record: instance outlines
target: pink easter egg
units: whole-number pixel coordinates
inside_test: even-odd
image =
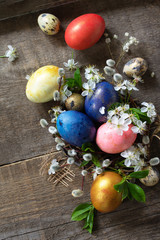
[[[123,131],[123,135],[121,135],[117,134],[117,129],[111,128],[111,126],[109,123],[105,123],[99,127],[97,131],[96,142],[100,149],[105,152],[107,153],[114,154],[119,153],[127,149],[132,146],[132,145],[135,141],[137,136],[137,134],[133,133],[134,132],[130,129],[134,126],[131,124],[130,123],[129,127],[128,131]]]

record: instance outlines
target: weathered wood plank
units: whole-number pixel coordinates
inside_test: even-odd
[[[29,0],[1,0],[0,3],[0,19],[2,20],[13,17],[18,16],[25,15],[23,14],[31,13],[46,9],[50,8],[54,8],[57,6],[63,5],[76,1],[70,0],[33,0],[35,1]]]
[[[123,39],[124,32],[128,31],[140,40],[140,45],[133,48],[131,55],[127,55],[123,61],[124,64],[130,57],[140,56],[145,58],[150,66],[150,71],[155,71],[156,77],[152,79],[148,73],[145,77],[145,84],[140,84],[140,90],[137,97],[143,101],[152,101],[156,106],[159,111],[160,109],[159,102],[160,98],[159,93],[160,81],[158,77],[160,69],[159,43],[160,23],[159,18],[160,10],[158,1],[141,1],[135,0],[129,3],[128,1],[116,1],[106,0],[96,1],[80,2],[59,7],[50,11],[61,19],[62,29],[60,33],[53,37],[44,35],[37,25],[37,19],[38,13],[24,16],[0,22],[0,43],[1,41],[0,55],[2,55],[9,43],[18,48],[19,58],[15,63],[8,63],[7,59],[0,59],[0,72],[1,70],[0,81],[1,85],[0,92],[0,107],[1,111],[0,126],[0,165],[25,159],[44,154],[49,151],[53,144],[52,137],[39,127],[39,119],[48,117],[47,112],[52,105],[52,102],[44,104],[35,104],[30,102],[26,99],[25,92],[26,81],[25,76],[40,67],[49,64],[60,66],[71,57],[72,51],[65,43],[64,38],[64,30],[69,22],[74,18],[81,14],[89,12],[96,12],[100,14],[104,17],[108,31],[112,33],[116,33]],[[105,60],[110,57],[104,42],[103,37],[98,44],[89,49],[82,51],[74,51],[74,56],[80,64],[96,64],[102,71],[105,64]],[[118,49],[115,45],[114,53]],[[157,148],[155,145],[155,152]]]
[[[96,227],[92,237],[88,232],[81,230],[82,223],[75,222],[71,222],[70,217],[73,208],[81,202],[89,201],[89,191],[92,179],[88,178],[86,179],[85,190],[85,195],[79,199],[74,199],[71,195],[71,190],[80,187],[80,175],[79,170],[75,167],[73,167],[76,173],[76,177],[73,183],[67,188],[61,185],[54,187],[52,183],[47,182],[43,177],[39,175],[39,165],[44,158],[45,157],[39,157],[7,166],[5,166],[0,168],[0,191],[1,195],[0,214],[0,239],[3,240],[34,240],[60,240],[74,239],[83,240],[85,239],[114,240],[119,238],[119,236],[123,239],[129,239],[133,240],[137,239],[148,240],[152,239],[157,240],[160,233],[159,227],[160,221],[160,199],[159,201],[160,192],[159,185],[152,188],[145,189],[147,193],[147,200],[146,204],[126,201],[114,212],[107,214],[98,213],[95,221]]]

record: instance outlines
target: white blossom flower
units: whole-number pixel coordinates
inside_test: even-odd
[[[63,68],[59,68],[58,71],[58,73],[62,78],[65,74],[65,70]]]
[[[157,157],[153,157],[155,158],[151,158],[149,162],[151,166],[154,166],[159,164],[160,163],[160,159]]]
[[[155,75],[155,73],[153,71],[151,74],[152,79]]]
[[[145,135],[142,137],[142,143],[146,145],[150,143],[150,139],[149,136]]]
[[[60,92],[57,90],[55,90],[53,94],[53,97],[54,101],[59,101],[60,99]]]
[[[125,36],[130,38],[128,38],[128,41],[124,43],[123,47],[123,51],[128,52],[130,47],[130,46],[134,44],[135,45],[137,45],[139,42],[135,37],[131,36],[129,37],[129,34],[130,33],[125,33]]]
[[[141,133],[139,134],[143,135],[147,129],[147,127],[146,122],[142,122],[141,120],[138,120],[136,124],[136,126],[134,126],[131,128],[134,133]]]
[[[114,86],[114,89],[117,91],[122,90],[126,90],[125,81],[121,82],[120,82],[115,85],[117,86]]]
[[[138,83],[139,82],[144,83],[144,81],[141,76],[137,76],[136,74],[133,74],[133,79],[134,77],[133,82]]]
[[[116,129],[117,134],[119,135],[123,135],[123,131],[128,131],[129,128],[129,124],[131,124],[131,120],[130,119],[126,119],[122,117],[118,118],[117,116],[113,116],[111,120],[111,128]]]
[[[69,157],[67,160],[67,164],[68,164],[72,165],[75,161],[76,160],[72,157]]]
[[[56,134],[57,132],[57,131],[56,127],[52,126],[51,125],[48,129],[48,131],[52,134]]]
[[[79,197],[83,196],[83,191],[80,189],[76,189],[72,191],[72,196],[75,197]]]
[[[72,94],[73,93],[69,90],[68,89],[68,85],[66,84],[60,92],[60,97],[62,102],[65,102],[67,98],[71,96]]]
[[[141,152],[137,151],[137,148],[133,146],[130,147],[130,148],[124,151],[120,154],[124,159],[125,157],[124,165],[125,163],[125,166],[129,167],[136,164],[137,160],[139,161],[140,159],[140,153]]]
[[[102,173],[103,172],[102,168],[96,166],[96,168],[92,171],[94,171],[93,176],[93,180],[95,180],[97,176],[98,175]]]
[[[116,62],[112,59],[108,59],[107,61],[106,59],[106,64],[110,67],[114,67],[115,63]]]
[[[123,78],[121,74],[117,73],[116,72],[113,76],[113,80],[116,82],[119,82],[123,80]]]
[[[125,32],[125,36],[128,37],[129,35],[129,33],[127,32]]]
[[[137,149],[140,153],[142,155],[146,158],[148,154],[147,147],[148,146],[144,146],[140,143],[137,144],[138,148]]]
[[[102,80],[105,79],[102,74],[99,73],[99,69],[98,69],[93,65],[91,66],[90,64],[90,66],[85,68],[85,78],[90,81],[91,80],[93,82],[98,83]]]
[[[106,108],[103,106],[99,108],[99,111],[103,116],[105,113]]]
[[[86,78],[87,74],[97,74],[99,71],[100,70],[93,65],[89,65],[89,67],[86,67],[85,70],[85,76]],[[90,77],[89,76],[89,78],[90,78]],[[88,78],[87,77],[87,79],[88,79]]]
[[[59,162],[57,162],[57,159],[53,159],[52,161],[49,169],[48,172],[49,175],[57,173],[55,172],[58,171],[60,167],[59,164]]]
[[[107,167],[112,163],[109,159],[105,159],[104,161],[103,159],[102,166],[103,167]]]
[[[8,45],[8,49],[10,49],[5,52],[5,57],[7,57],[9,62],[13,62],[18,56],[17,55],[16,48],[15,48],[10,45]]]
[[[90,66],[85,68],[85,78],[88,80],[93,79],[94,76],[99,74],[99,69],[98,69],[93,65],[91,66],[90,64]]]
[[[109,76],[113,76],[115,73],[115,69],[112,68],[108,66],[105,66],[104,69],[105,74]]]
[[[48,122],[44,119],[41,119],[40,122],[41,127],[44,128],[48,126]]]
[[[111,39],[110,38],[106,38],[105,41],[108,45],[111,41]]]
[[[135,90],[135,91],[139,91],[138,87],[137,89],[135,85],[135,84],[127,80],[125,80],[125,85],[128,91]]]
[[[85,96],[87,96],[91,97],[93,93],[96,86],[96,83],[91,81],[86,82],[88,83],[83,83],[83,88],[87,90],[85,90],[80,94],[84,97]]]
[[[71,149],[67,151],[67,154],[71,157],[73,157],[77,155],[77,153],[75,149]]]
[[[82,170],[81,172],[82,176],[86,176],[88,174],[87,170]]]
[[[145,165],[144,160],[143,159],[139,159],[141,160],[137,161],[134,167],[134,172],[141,171]]]
[[[67,63],[65,62],[63,63],[67,70],[71,70],[72,72],[72,70],[78,68],[75,66],[79,63],[77,62],[75,62],[74,59],[69,59]]]
[[[156,114],[155,106],[151,103],[150,103],[145,102],[141,103],[141,105],[145,106],[141,108],[141,112],[146,112],[148,117],[154,117],[158,114]]]
[[[125,104],[123,105],[118,107],[118,111],[119,110],[121,114],[128,110],[129,110],[130,107],[129,104]]]
[[[91,161],[92,159],[92,154],[91,153],[87,153],[83,155],[83,159],[86,161]]]

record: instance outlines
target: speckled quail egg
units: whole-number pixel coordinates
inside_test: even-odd
[[[47,13],[42,13],[44,14],[39,15],[38,20],[38,24],[41,29],[45,34],[50,35],[54,35],[58,33],[60,28],[60,23],[59,19],[55,16],[51,14]]]
[[[67,110],[71,110],[82,111],[84,107],[84,98],[82,97],[83,96],[77,93],[73,93],[69,98],[68,97],[65,103],[65,107],[66,105]]]
[[[123,71],[128,77],[143,76],[147,70],[148,69],[148,65],[146,61],[142,58],[139,57],[135,58],[134,58],[127,62],[124,66]]]
[[[159,177],[160,179],[159,173],[157,169],[150,166],[146,167],[142,170],[149,170],[149,172],[148,176],[147,176],[144,178],[139,179],[141,183],[142,183],[146,186],[152,186],[156,185],[159,181]]]

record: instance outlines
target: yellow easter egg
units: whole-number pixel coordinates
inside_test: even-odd
[[[47,102],[53,99],[53,94],[55,90],[58,90],[59,86],[57,82],[57,78],[59,77],[58,70],[59,68],[55,66],[51,65],[47,66],[45,66],[40,68],[32,74],[29,80],[28,81],[26,88],[26,95],[29,100],[36,103],[42,103]]]

